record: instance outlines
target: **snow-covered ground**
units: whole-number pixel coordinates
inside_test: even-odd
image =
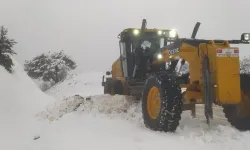
[[[197,107],[198,118],[193,119],[188,110],[182,114],[182,119],[176,133],[171,134],[167,133],[154,132],[144,127],[141,112],[141,103],[131,101],[130,97],[102,95],[103,89],[101,85],[101,81],[102,73],[96,72],[91,73],[78,73],[67,79],[63,83],[59,83],[44,94],[39,91],[24,75],[8,75],[5,72],[6,81],[0,81],[7,84],[5,99],[16,103],[5,103],[5,101],[1,101],[1,117],[6,116],[3,121],[7,124],[2,128],[0,148],[10,150],[68,150],[72,149],[77,150],[103,150],[107,149],[114,150],[150,150],[155,149],[159,150],[171,149],[180,150],[184,149],[201,150],[223,150],[236,149],[245,150],[250,149],[250,144],[248,141],[250,138],[250,132],[240,132],[233,128],[226,122],[221,110],[219,107],[215,107],[215,119],[210,128],[207,126],[204,118],[202,106]],[[40,122],[35,122],[33,116],[35,112]],[[47,95],[55,97],[56,101],[50,104],[52,98]],[[39,139],[33,141],[33,136],[39,136]],[[22,119],[26,117],[23,117],[31,114],[30,119]],[[46,109],[42,109],[45,105],[49,104]],[[11,114],[11,108],[16,113]],[[5,88],[1,86],[1,91]],[[12,121],[16,119],[20,122]],[[0,68],[2,73],[4,69]],[[6,83],[7,79],[9,83]]]
[[[132,103],[129,98],[125,98],[120,96],[111,97],[107,95],[99,95],[93,96],[90,100],[78,95],[68,98],[63,101],[59,101],[50,109],[39,114],[40,117],[47,118],[54,121],[50,126],[47,131],[42,134],[40,139],[36,141],[35,147],[41,149],[56,149],[61,150],[74,149],[78,150],[83,149],[99,150],[106,149],[129,149],[133,150],[142,149],[142,150],[157,149],[161,150],[168,148],[179,150],[182,149],[202,149],[206,150],[237,149],[248,149],[250,145],[248,141],[250,137],[250,132],[245,132],[241,133],[228,125],[219,124],[221,123],[218,117],[209,129],[204,120],[196,119],[192,119],[189,112],[185,112],[182,116],[181,122],[177,132],[173,134],[167,133],[154,132],[144,127],[142,118],[141,117],[141,110],[140,103]],[[200,109],[199,112],[203,112]]]
[[[216,150],[233,149],[250,149],[250,144],[247,140],[250,139],[250,132],[240,132],[230,126],[224,117],[220,107],[214,107],[215,119],[210,127],[205,123],[205,119],[203,113],[203,106],[197,106],[197,118],[192,118],[189,111],[185,111],[182,115],[182,120],[175,134],[154,132],[144,127],[141,112],[141,103],[133,103],[129,97],[102,95],[103,89],[101,86],[101,73],[84,73],[76,75],[46,92],[48,94],[54,96],[58,99],[49,109],[39,113],[39,117],[52,121],[47,131],[42,134],[40,139],[33,144],[33,149],[39,149],[64,150],[73,149],[77,150],[84,149],[94,150],[113,149],[126,149],[135,150],[139,149],[143,150],[152,149],[190,149]]]
[[[90,72],[78,73],[74,71],[70,72],[68,77],[62,82],[59,83],[55,86],[54,86],[45,92],[46,93],[49,95],[54,96],[56,99],[61,100],[66,97],[74,95],[79,94],[82,96],[87,96],[99,94],[103,92],[103,88],[101,86],[102,77],[103,73],[101,72]]]
[[[42,126],[42,122],[38,122],[35,116],[38,111],[42,111],[46,108],[45,106],[51,102],[54,102],[54,98],[46,95],[38,89],[36,85],[26,74],[23,69],[18,63],[14,61],[15,66],[13,68],[15,72],[12,74],[8,73],[1,65],[0,68],[0,120],[0,149],[11,150],[26,150],[29,144],[33,142],[33,138],[38,135],[40,131],[40,127]]]

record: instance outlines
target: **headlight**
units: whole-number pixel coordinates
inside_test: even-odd
[[[169,37],[173,38],[176,37],[177,33],[177,31],[175,30],[171,30],[169,33]]]
[[[244,40],[248,41],[249,39],[250,41],[250,34],[244,34]]]
[[[135,29],[134,28],[133,33],[134,35],[138,35],[139,34],[139,30]]]
[[[248,41],[250,40],[250,33],[243,33],[241,36],[241,40]]]
[[[157,57],[158,59],[162,59],[163,58],[162,54],[158,54]]]
[[[162,35],[163,32],[160,30],[156,33],[158,33],[158,35]]]

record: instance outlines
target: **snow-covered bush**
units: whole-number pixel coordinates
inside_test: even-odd
[[[44,81],[46,87],[42,87],[45,89],[48,89],[48,82],[52,84],[49,85],[51,85],[55,84],[65,79],[67,75],[68,71],[72,70],[76,68],[76,63],[68,56],[62,51],[58,52],[51,53],[51,52],[46,53],[42,53],[42,54],[37,56],[31,60],[29,61],[26,60],[24,66],[25,70],[30,77],[34,79],[39,79],[43,81]]]
[[[16,54],[13,50],[13,48],[12,50],[13,46],[17,43],[12,39],[7,38],[8,30],[2,26],[1,25],[0,38],[0,65],[4,67],[8,72],[12,73],[12,68],[13,64],[12,60],[10,56],[14,54]]]
[[[246,57],[246,56],[242,58],[244,59],[241,59],[240,64],[240,73],[243,74],[250,74],[250,56]]]

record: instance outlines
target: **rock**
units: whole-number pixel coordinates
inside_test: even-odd
[[[33,140],[36,140],[40,138],[40,136],[34,136]]]

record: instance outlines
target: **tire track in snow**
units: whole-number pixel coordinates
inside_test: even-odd
[[[212,122],[214,125],[214,123],[222,125],[228,125],[226,126],[230,125],[225,117],[223,110],[221,106],[213,105],[213,116],[214,118]],[[206,119],[205,120],[204,109],[204,105],[199,105],[201,104],[197,105],[196,106],[196,117],[201,120],[205,121]]]

